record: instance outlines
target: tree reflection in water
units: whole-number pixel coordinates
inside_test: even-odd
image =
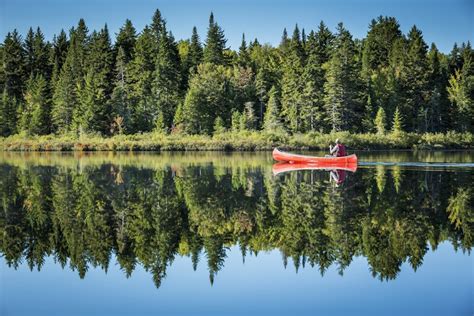
[[[147,163],[112,158],[97,160],[66,158],[55,161],[25,161],[22,157],[0,161],[0,198],[2,211],[0,215],[1,254],[8,265],[16,269],[24,259],[30,268],[40,270],[47,256],[53,256],[58,264],[74,269],[82,279],[90,266],[107,270],[112,256],[116,256],[118,262],[127,277],[131,276],[136,266],[141,265],[152,274],[155,283],[158,288],[175,256],[191,256],[194,269],[200,264],[207,264],[211,284],[224,264],[229,246],[239,245],[243,257],[276,248],[282,253],[284,266],[291,261],[297,270],[308,265],[318,268],[323,275],[330,265],[337,265],[341,275],[355,256],[366,256],[373,276],[383,281],[396,278],[403,263],[408,262],[415,271],[422,265],[424,256],[430,247],[434,250],[442,241],[448,241],[456,249],[469,252],[473,245],[474,218],[473,211],[472,172],[411,170],[381,167],[359,169],[356,173],[348,173],[342,186],[331,185],[326,171],[296,171],[273,176],[269,160],[223,159],[198,161],[194,159],[161,161],[158,157],[146,159]],[[205,254],[206,262],[199,263],[200,255]]]

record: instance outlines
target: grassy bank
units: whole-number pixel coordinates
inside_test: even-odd
[[[186,151],[206,150],[221,151],[251,151],[270,150],[278,146],[288,149],[319,149],[326,150],[328,146],[336,138],[340,138],[351,150],[388,149],[474,149],[474,137],[472,133],[420,134],[406,133],[397,135],[389,134],[385,135],[369,134],[350,134],[345,132],[330,134],[311,133],[290,135],[255,132],[248,132],[232,133],[228,132],[214,136],[194,135],[165,135],[152,133],[132,135],[121,135],[110,137],[103,137],[95,135],[88,135],[79,137],[71,135],[26,136],[16,135],[5,138],[0,138],[0,150],[7,151]]]

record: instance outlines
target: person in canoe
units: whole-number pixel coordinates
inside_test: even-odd
[[[330,153],[331,156],[336,157],[340,157],[347,156],[346,149],[345,145],[341,143],[339,139],[336,139],[334,148],[330,145],[329,147]]]

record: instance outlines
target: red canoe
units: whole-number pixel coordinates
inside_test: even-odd
[[[299,163],[312,164],[319,167],[333,167],[335,168],[340,167],[344,167],[350,165],[357,165],[357,156],[354,154],[346,156],[340,157],[320,157],[301,155],[288,153],[280,151],[276,148],[273,151],[273,156],[274,160],[281,162],[292,163]]]
[[[292,171],[311,170],[321,170],[326,171],[334,169],[347,171],[354,172],[357,170],[357,163],[351,163],[343,166],[331,167],[323,166],[319,166],[315,164],[309,163],[287,163],[281,162],[273,165],[272,171],[274,175],[277,175],[286,172]]]

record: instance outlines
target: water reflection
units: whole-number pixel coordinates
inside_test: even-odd
[[[284,266],[291,262],[297,270],[308,265],[320,270],[322,274],[332,265],[336,265],[341,275],[356,255],[366,257],[374,277],[384,280],[396,279],[403,262],[409,262],[414,271],[419,268],[429,247],[435,250],[441,242],[448,241],[457,250],[470,252],[473,245],[474,218],[472,192],[472,170],[438,171],[408,170],[395,166],[388,168],[382,165],[360,169],[356,173],[344,171],[344,185],[334,186],[326,170],[286,170],[275,177],[270,157],[263,155],[204,155],[170,156],[93,155],[81,157],[52,155],[36,156],[4,154],[0,160],[0,233],[1,237],[0,252],[9,266],[15,268],[25,260],[31,269],[41,269],[46,257],[53,256],[58,264],[69,267],[84,278],[89,267],[100,267],[106,271],[114,254],[127,277],[131,276],[137,265],[142,265],[152,276],[154,282],[158,288],[175,256],[190,256],[195,270],[200,263],[207,266],[211,284],[225,264],[226,252],[230,246],[239,245],[243,257],[276,248],[282,253]]]

